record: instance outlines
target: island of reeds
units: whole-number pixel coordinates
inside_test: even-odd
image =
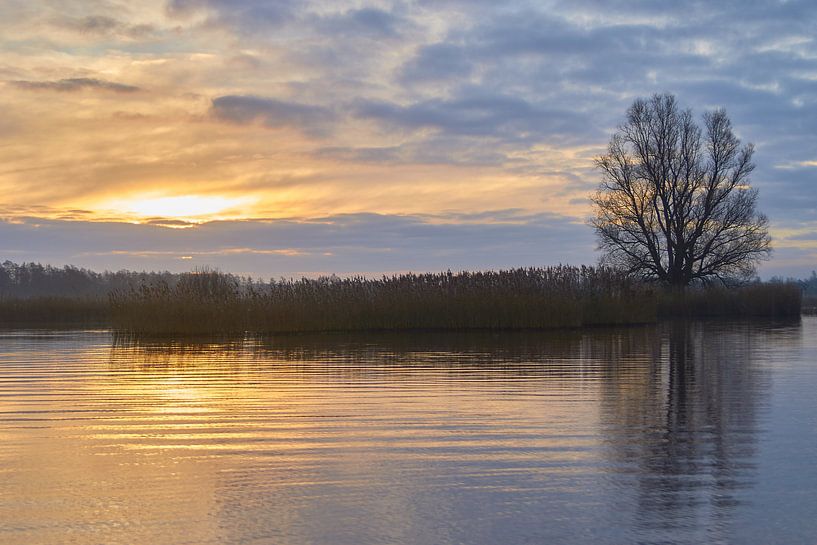
[[[119,272],[97,273],[72,267],[57,268],[31,264],[16,265],[7,261],[0,269],[0,323],[23,325],[77,322],[95,324],[137,334],[221,334],[420,329],[451,330],[476,329],[536,329],[648,323],[667,318],[728,317],[783,317],[800,315],[804,293],[811,294],[809,281],[754,282],[738,286],[693,286],[681,291],[664,289],[658,285],[636,281],[620,271],[604,267],[564,266],[471,272],[411,273],[378,277],[326,277],[259,281],[211,270],[201,270],[184,274]]]

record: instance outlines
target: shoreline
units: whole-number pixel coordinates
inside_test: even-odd
[[[312,301],[298,309],[289,304],[278,308],[265,302],[242,298],[230,302],[207,300],[167,299],[160,305],[136,301],[117,307],[103,299],[58,298],[0,299],[0,329],[104,329],[126,335],[169,336],[217,336],[352,333],[474,332],[494,333],[528,331],[578,330],[649,325],[668,321],[758,319],[788,319],[816,313],[817,309],[805,303],[798,291],[787,285],[761,284],[733,290],[715,289],[701,290],[680,296],[657,291],[630,297],[587,298],[571,301],[564,298],[530,301],[520,296],[479,301],[468,298],[462,307],[457,304],[463,300],[453,297],[436,299],[431,307],[424,309],[422,304],[390,313],[370,302],[352,312],[323,301]]]

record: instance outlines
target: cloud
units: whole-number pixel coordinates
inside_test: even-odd
[[[390,10],[375,6],[350,7],[341,2],[334,6],[322,6],[312,2],[297,2],[293,0],[277,0],[273,2],[266,0],[170,0],[165,7],[168,16],[184,19],[203,14],[207,17],[205,26],[225,28],[240,33],[263,33],[273,28],[281,28],[289,24],[297,24],[302,33],[316,32],[326,35],[331,39],[364,35],[377,38],[396,37],[412,25],[411,21]]]
[[[509,160],[508,153],[509,149],[497,144],[493,150],[485,151],[484,138],[464,136],[439,135],[435,137],[427,137],[415,142],[408,142],[395,146],[357,147],[331,146],[317,149],[313,155],[319,158],[327,157],[354,163],[361,163],[400,166],[406,166],[422,164],[429,165],[474,167],[499,166],[506,164]]]
[[[131,92],[127,101],[93,100],[47,101],[37,92],[9,93],[6,118],[0,122],[0,204],[92,209],[98,218],[110,212],[97,209],[116,195],[171,194],[254,195],[266,206],[258,215],[297,214],[303,218],[347,212],[479,214],[499,206],[582,218],[589,213],[587,195],[599,179],[591,166],[634,98],[668,90],[699,115],[710,108],[725,106],[741,139],[757,145],[753,182],[760,190],[760,207],[779,231],[811,232],[816,218],[815,174],[817,118],[817,11],[809,0],[770,3],[737,1],[653,3],[631,0],[597,1],[347,0],[329,3],[312,0],[173,0],[120,9],[106,1],[49,3],[33,0],[0,5],[0,28],[9,45],[0,52],[0,79],[28,91]],[[99,76],[59,80],[64,74]],[[233,240],[232,248],[249,247]]]
[[[357,163],[398,163],[404,161],[401,146],[379,147],[357,147],[331,146],[318,149],[315,153],[317,156],[327,157]]]
[[[590,132],[593,127],[580,113],[557,110],[533,103],[519,97],[498,93],[485,92],[479,89],[468,88],[451,99],[429,99],[406,105],[374,100],[369,101],[361,100],[356,103],[355,112],[358,117],[379,121],[388,129],[412,130],[426,128],[433,128],[450,135],[494,137],[501,139],[528,140],[538,140],[547,135],[570,135]]]
[[[241,124],[259,122],[268,127],[272,128],[289,127],[298,129],[309,135],[320,136],[330,132],[335,116],[331,110],[322,106],[303,104],[276,99],[249,95],[225,95],[213,99],[211,112],[214,117],[221,120]]]
[[[186,19],[202,12],[208,14],[208,25],[232,29],[240,33],[245,32],[265,32],[272,28],[276,28],[294,20],[297,14],[296,2],[289,0],[276,0],[272,2],[265,0],[169,0],[166,5],[166,12],[170,17]]]
[[[815,229],[810,232],[797,234],[787,237],[788,240],[797,241],[810,241],[817,242],[817,229]]]
[[[461,81],[469,76],[473,70],[473,63],[469,56],[468,50],[460,45],[442,42],[423,46],[419,48],[415,56],[402,66],[400,77],[402,83],[409,86],[419,82],[428,82],[454,80]]]
[[[593,237],[588,227],[577,225],[571,218],[550,214],[526,214],[511,210],[499,210],[491,213],[442,216],[407,216],[372,214],[346,214],[302,220],[259,220],[210,222],[185,229],[123,223],[49,220],[22,218],[13,223],[0,221],[0,250],[11,260],[36,260],[56,264],[72,264],[99,269],[158,269],[186,270],[203,265],[265,277],[329,273],[378,273],[408,270],[482,269],[518,266],[592,262]]]
[[[9,82],[13,85],[19,88],[29,90],[47,90],[63,92],[72,92],[87,89],[109,91],[117,93],[132,93],[142,90],[137,86],[93,78],[68,78],[59,80],[45,81],[34,81],[18,80]]]
[[[70,21],[75,29],[81,32],[99,34],[105,34],[113,31],[117,29],[121,26],[121,22],[114,18],[102,15],[93,15]]]
[[[88,15],[80,17],[63,17],[55,19],[52,23],[57,27],[66,29],[80,34],[98,37],[109,37],[113,36],[131,39],[138,39],[147,37],[155,33],[157,28],[153,25],[142,23],[131,24],[106,15]]]
[[[379,38],[397,37],[410,22],[388,11],[372,7],[364,7],[364,8],[349,10],[339,14],[321,17],[316,20],[316,26],[318,30],[334,35],[350,36],[363,34]]]

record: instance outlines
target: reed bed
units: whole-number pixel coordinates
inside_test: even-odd
[[[660,293],[658,301],[658,316],[666,318],[740,317],[786,317],[801,315],[803,298],[801,289],[796,283],[754,283],[744,286],[729,288],[723,287],[689,288],[681,293],[665,292]]]
[[[504,329],[549,328],[642,323],[655,321],[657,313],[657,301],[653,295],[618,271],[605,268],[560,266],[499,271],[393,275],[377,279],[325,277],[317,279],[281,280],[263,284],[242,283],[239,278],[211,271],[202,271],[185,275],[173,284],[160,280],[110,294],[112,319],[115,326],[124,330],[150,334],[187,334],[253,332],[265,333],[413,329]]]
[[[338,331],[427,329],[432,330],[508,330],[559,328],[646,323],[667,318],[734,317],[779,317],[800,315],[803,287],[793,282],[757,283],[735,288],[700,287],[674,292],[634,281],[621,272],[609,268],[559,266],[498,271],[392,275],[378,278],[353,277],[349,278],[330,277],[258,282],[206,269],[186,274],[116,272],[116,283],[98,274],[107,286],[117,285],[106,297],[77,293],[73,296],[0,296],[0,325],[106,324],[126,334],[165,335],[222,335]],[[817,300],[807,300],[801,310],[817,309]],[[55,269],[51,272],[65,276],[64,271]]]

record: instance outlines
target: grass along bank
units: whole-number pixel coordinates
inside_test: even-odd
[[[112,294],[112,319],[115,326],[125,330],[147,333],[223,333],[250,331],[270,333],[283,332],[418,329],[507,329],[573,327],[589,325],[642,323],[654,320],[656,307],[652,298],[622,274],[612,270],[587,267],[550,267],[469,273],[407,274],[368,279],[362,277],[285,280],[257,285],[240,283],[235,277],[209,271],[187,275],[173,286],[159,282]]]
[[[801,309],[801,292],[797,286],[788,284],[754,284],[739,288],[690,289],[681,294],[668,293],[659,288],[639,284],[620,272],[605,268],[561,266],[500,271],[394,275],[371,280],[362,277],[285,280],[261,284],[247,284],[232,276],[210,271],[186,275],[173,285],[160,281],[111,294],[111,319],[115,327],[127,331],[150,334],[226,334],[242,332],[275,333],[329,331],[425,329],[536,329],[648,323],[663,318],[696,317],[797,316]]]
[[[758,283],[736,288],[691,288],[681,293],[669,293],[658,287],[637,283],[618,271],[605,268],[560,266],[499,271],[393,275],[374,279],[360,277],[307,279],[258,282],[208,270],[177,275],[163,274],[143,275],[110,291],[107,297],[84,295],[76,297],[64,296],[0,297],[0,325],[106,325],[129,333],[169,335],[312,332],[329,331],[429,329],[441,330],[574,328],[588,326],[648,323],[664,318],[731,317],[779,317],[800,315],[802,291],[795,283]]]

